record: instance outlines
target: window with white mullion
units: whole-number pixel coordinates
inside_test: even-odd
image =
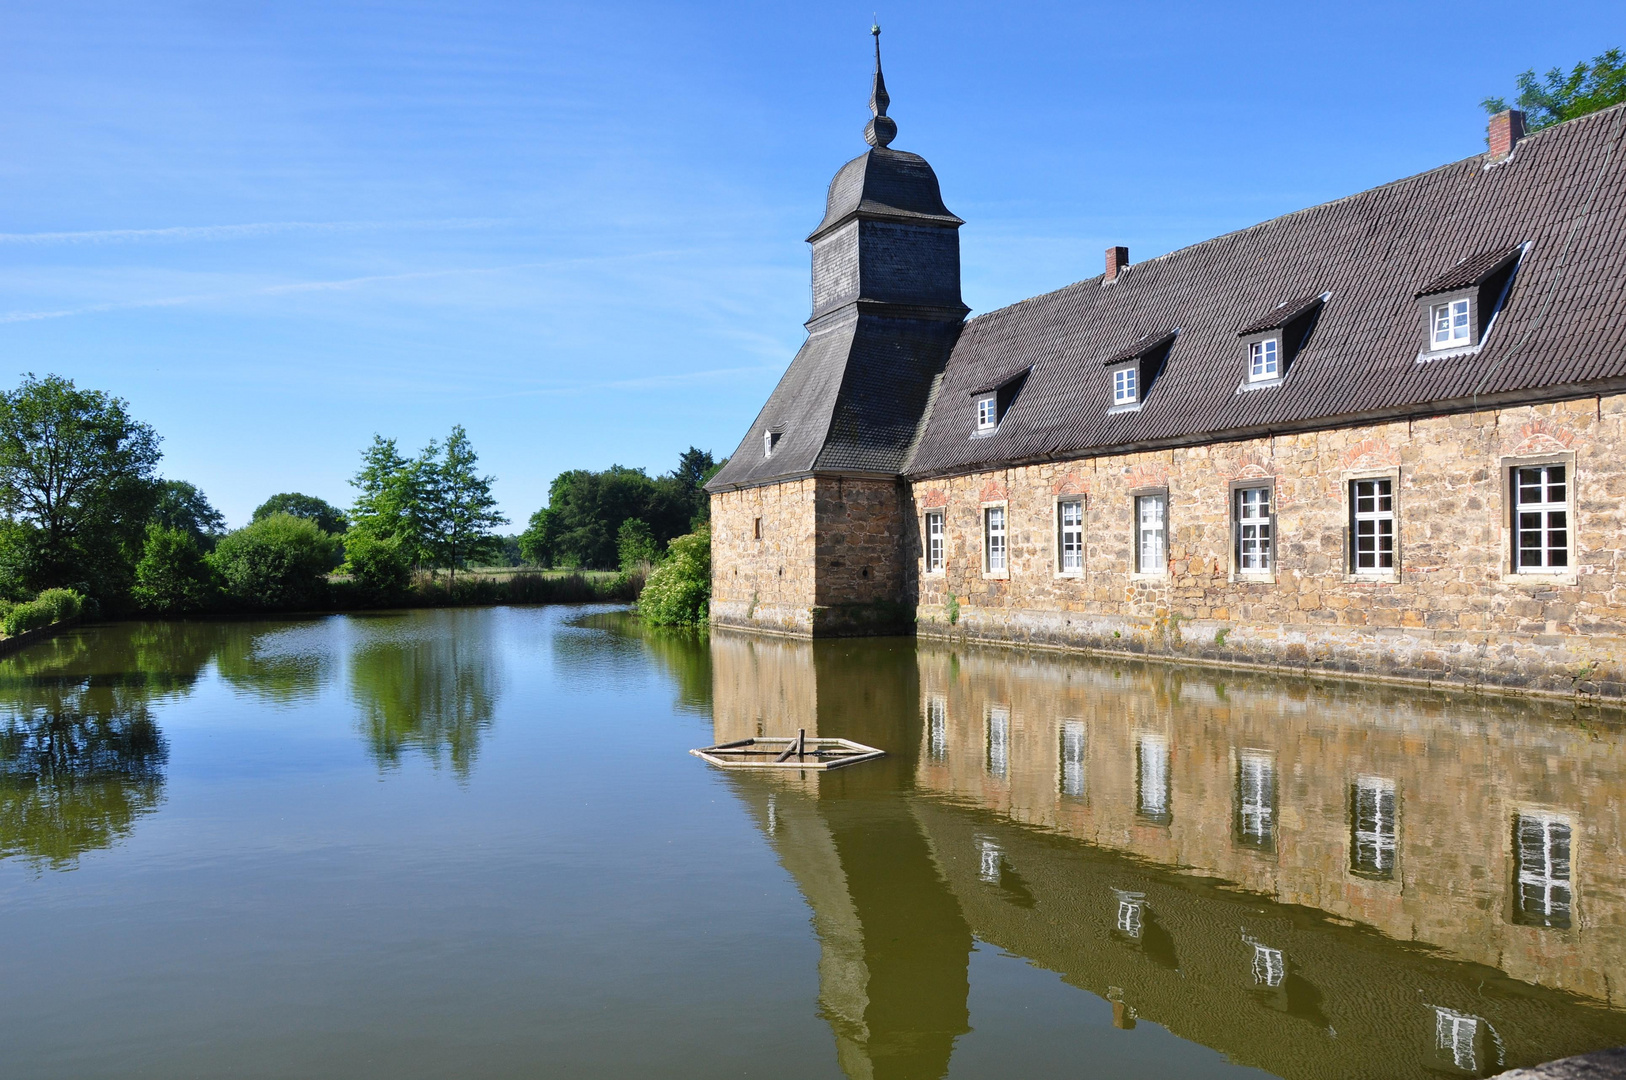
[[[1086,793],[1085,763],[1087,746],[1085,726],[1083,720],[1065,720],[1062,725],[1060,749],[1060,787],[1063,795],[1081,799]]]
[[[1515,840],[1518,869],[1515,900],[1515,920],[1523,924],[1567,929],[1571,923],[1571,854],[1572,830],[1568,821],[1555,815],[1520,813],[1515,824]]]
[[[1136,743],[1136,809],[1138,816],[1160,824],[1167,824],[1172,820],[1170,766],[1170,748],[1168,740],[1162,736],[1149,734],[1138,737]]]
[[[1250,344],[1249,368],[1248,375],[1249,381],[1260,381],[1277,378],[1280,374],[1280,344],[1277,338],[1271,337]]]
[[[1166,568],[1167,534],[1167,495],[1157,494],[1136,497],[1136,572],[1143,574],[1162,574]]]
[[[1393,780],[1375,777],[1360,777],[1355,783],[1352,794],[1352,834],[1351,869],[1359,874],[1386,879],[1393,877],[1398,833],[1396,789]]]
[[[1392,478],[1376,478],[1351,481],[1351,498],[1353,571],[1358,574],[1379,574],[1392,573],[1395,565],[1395,518]]]
[[[945,565],[945,545],[944,512],[934,511],[925,514],[926,552],[926,568],[928,572],[941,572]]]
[[[1435,305],[1432,309],[1432,326],[1431,347],[1435,349],[1466,345],[1470,339],[1470,307],[1468,298],[1462,298]]]
[[[1133,404],[1138,400],[1138,370],[1135,365],[1115,369],[1113,373],[1113,402],[1114,406]]]
[[[1083,500],[1064,500],[1058,504],[1058,566],[1061,573],[1081,573],[1083,569]]]
[[[998,413],[997,394],[989,393],[978,398],[976,403],[977,411],[977,431],[982,432],[988,432],[994,430],[998,423]]]
[[[1241,843],[1262,850],[1272,850],[1274,846],[1274,815],[1276,792],[1275,762],[1269,755],[1252,752],[1243,752],[1238,759],[1236,836]]]
[[[989,710],[987,721],[986,767],[988,774],[998,779],[1005,779],[1008,774],[1009,761],[1010,715],[1009,707],[1003,706],[992,706]]]
[[[989,507],[984,510],[985,554],[985,570],[990,573],[1005,573],[1008,569],[1008,555],[1006,517],[1006,509],[1002,507]]]
[[[1566,465],[1516,467],[1513,471],[1513,493],[1515,505],[1515,569],[1520,572],[1541,572],[1567,569],[1569,565],[1568,549],[1570,507]]]
[[[946,761],[948,754],[948,741],[946,707],[946,698],[939,695],[935,695],[928,699],[927,708],[928,730],[928,756],[931,761],[940,763]]]
[[[1246,574],[1265,574],[1273,570],[1273,522],[1271,504],[1271,489],[1267,487],[1239,488],[1235,494],[1235,520],[1237,565],[1239,572]]]

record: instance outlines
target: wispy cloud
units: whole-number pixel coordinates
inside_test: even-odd
[[[0,233],[0,245],[105,244],[147,242],[227,241],[290,233],[344,233],[399,230],[467,230],[491,228],[511,223],[506,219],[455,218],[381,221],[298,222],[269,222],[223,225],[26,233]]]

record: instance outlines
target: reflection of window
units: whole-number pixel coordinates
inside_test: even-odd
[[[1136,748],[1137,766],[1137,814],[1158,824],[1167,824],[1171,819],[1169,766],[1170,754],[1168,741],[1160,735],[1142,735],[1137,740]]]
[[[1135,499],[1136,515],[1136,572],[1144,574],[1160,574],[1166,571],[1166,525],[1167,495],[1142,495]]]
[[[1569,503],[1567,497],[1566,468],[1563,464],[1513,469],[1515,514],[1515,569],[1520,572],[1548,572],[1567,568],[1568,515]]]
[[[990,573],[1004,573],[1007,568],[1007,547],[1006,512],[1004,507],[989,507],[984,511],[985,561],[985,570]]]
[[[979,878],[986,882],[997,884],[1000,880],[1002,852],[998,845],[992,840],[984,838],[978,840],[979,852]]]
[[[935,762],[946,761],[947,750],[946,698],[935,695],[928,699],[927,708],[928,734],[928,757]]]
[[[1141,939],[1144,928],[1144,919],[1145,901],[1143,893],[1115,890],[1118,901],[1118,908],[1116,920],[1116,930],[1134,939]]]
[[[1436,1018],[1436,1049],[1440,1057],[1457,1069],[1480,1076],[1482,1060],[1487,1057],[1484,1053],[1488,1025],[1479,1017],[1459,1013],[1446,1008],[1435,1006]]]
[[[767,831],[770,836],[775,835],[777,831],[777,813],[776,800],[774,795],[770,794],[767,805]]]
[[[1552,814],[1520,813],[1515,823],[1515,842],[1518,865],[1514,915],[1516,923],[1567,929],[1571,924],[1571,825],[1564,819]]]
[[[1272,850],[1274,843],[1274,807],[1276,792],[1276,777],[1273,759],[1268,755],[1256,752],[1244,751],[1238,757],[1236,835],[1239,842],[1261,850]]]
[[[1083,569],[1083,502],[1079,500],[1067,500],[1058,504],[1058,544],[1059,570],[1063,573],[1080,573]]]
[[[1351,869],[1360,874],[1387,879],[1393,877],[1397,837],[1396,794],[1394,781],[1376,777],[1359,777],[1352,790],[1352,842]]]
[[[1003,780],[1008,774],[1009,732],[1010,723],[1009,708],[1005,706],[990,706],[987,724],[987,758],[986,763],[988,774]]]
[[[944,513],[940,511],[932,511],[925,514],[926,552],[926,572],[938,572],[944,570]]]
[[[1256,942],[1250,942],[1254,950],[1252,965],[1252,973],[1256,985],[1274,988],[1280,986],[1285,978],[1285,959],[1282,951]]]
[[[1065,720],[1062,725],[1060,754],[1061,766],[1061,790],[1064,795],[1081,798],[1086,794],[1085,764],[1086,750],[1086,730],[1082,720]]]

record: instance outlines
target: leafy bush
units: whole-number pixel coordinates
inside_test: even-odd
[[[350,590],[355,602],[368,606],[386,606],[398,603],[407,593],[411,584],[411,566],[399,536],[381,539],[353,529],[345,538],[346,561],[340,571],[350,576]]]
[[[708,526],[690,534],[673,539],[669,544],[667,558],[650,576],[639,598],[638,607],[641,617],[653,625],[676,625],[697,624],[707,620],[711,583],[710,531]]]
[[[149,525],[142,557],[137,565],[132,596],[141,609],[160,615],[174,615],[198,612],[214,606],[218,602],[221,591],[220,579],[191,530]]]
[[[326,574],[333,561],[338,541],[312,521],[279,511],[225,536],[208,559],[223,580],[228,597],[236,606],[253,610],[288,610],[319,606],[326,600]]]
[[[83,605],[83,598],[75,590],[58,588],[45,590],[35,600],[13,606],[0,623],[0,627],[7,636],[14,636],[80,615]]]
[[[621,573],[646,572],[657,560],[659,555],[658,546],[647,523],[637,518],[628,518],[619,526],[617,543]]]

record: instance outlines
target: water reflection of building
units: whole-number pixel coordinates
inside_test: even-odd
[[[1174,670],[881,643],[771,641],[713,634],[716,738],[795,729],[858,738],[891,752],[887,760],[806,783],[730,777],[812,907],[822,946],[821,999],[849,1075],[880,1075],[881,1046],[920,1048],[908,1075],[940,1076],[948,1063],[944,1034],[962,1023],[965,981],[965,949],[973,936],[1015,953],[1112,1003],[1114,1022],[1132,1028],[1137,1016],[1284,1077],[1479,1075],[1626,1041],[1626,1023],[1603,973],[1620,970],[1622,860],[1614,812],[1622,761],[1615,734],[1530,707],[1250,680],[1225,684]],[[908,946],[889,954],[882,938],[901,926]],[[855,1017],[886,1017],[888,1026],[859,1026]],[[872,978],[871,966],[890,962],[890,978]]]

